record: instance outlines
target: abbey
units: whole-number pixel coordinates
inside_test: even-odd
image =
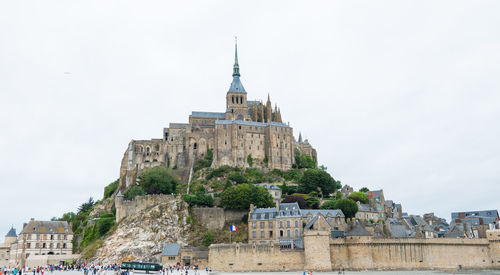
[[[265,104],[261,101],[247,100],[247,93],[240,79],[240,70],[238,62],[237,46],[235,46],[235,60],[233,68],[232,82],[226,94],[226,112],[201,112],[193,111],[189,117],[189,123],[170,123],[169,127],[163,129],[163,138],[147,140],[132,140],[129,144],[122,161],[120,172],[120,187],[127,187],[136,181],[137,176],[146,168],[162,165],[188,172],[196,160],[203,157],[210,149],[213,154],[212,166],[217,167],[225,165],[243,167],[250,167],[249,160],[253,167],[286,170],[292,168],[295,158],[296,150],[317,160],[316,150],[309,143],[307,139],[303,141],[300,135],[296,142],[293,132],[293,128],[283,122],[280,110],[276,105],[272,107],[269,95]]]

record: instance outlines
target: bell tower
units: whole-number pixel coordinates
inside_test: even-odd
[[[240,80],[240,76],[238,60],[237,47],[237,40],[235,43],[235,62],[233,66],[233,73],[232,75],[233,79],[230,88],[227,93],[226,98],[226,119],[235,120],[249,120],[247,100],[247,94]]]

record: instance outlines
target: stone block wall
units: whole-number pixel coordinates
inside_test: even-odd
[[[131,215],[135,214],[148,208],[162,203],[167,203],[175,201],[177,199],[171,195],[165,195],[161,194],[159,195],[153,195],[139,196],[130,201],[123,200],[123,197],[117,197],[115,201],[116,215],[116,222],[118,222],[124,218]]]
[[[210,246],[209,253],[209,265],[211,269],[219,271],[237,272],[250,271],[274,271],[297,270],[302,270],[304,266],[304,251],[300,250],[281,250],[278,241],[264,244],[215,244]]]
[[[224,225],[228,223],[240,222],[245,215],[249,213],[247,211],[225,210],[221,208],[193,208],[193,211],[200,223],[206,226],[210,230],[219,229],[223,229]]]

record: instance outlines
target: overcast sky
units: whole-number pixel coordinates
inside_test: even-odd
[[[250,99],[266,99],[268,92],[281,109],[283,120],[291,123],[297,138],[299,130],[318,151],[319,163],[325,165],[334,178],[355,188],[383,189],[386,198],[402,203],[403,211],[415,214],[433,212],[449,220],[451,211],[497,209],[500,191],[500,22],[499,1],[217,1],[0,1],[0,183],[0,236],[5,235],[12,224],[19,230],[32,217],[43,221],[73,210],[91,196],[100,200],[104,186],[118,178],[121,159],[130,139],[162,138],[162,129],[170,122],[186,122],[191,111],[225,111],[225,93],[230,86],[234,51],[234,35],[238,36],[241,79]]]

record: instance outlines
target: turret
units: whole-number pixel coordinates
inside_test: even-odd
[[[8,245],[12,244],[13,243],[17,240],[17,236],[16,231],[12,226],[11,228],[5,236],[5,244]]]

